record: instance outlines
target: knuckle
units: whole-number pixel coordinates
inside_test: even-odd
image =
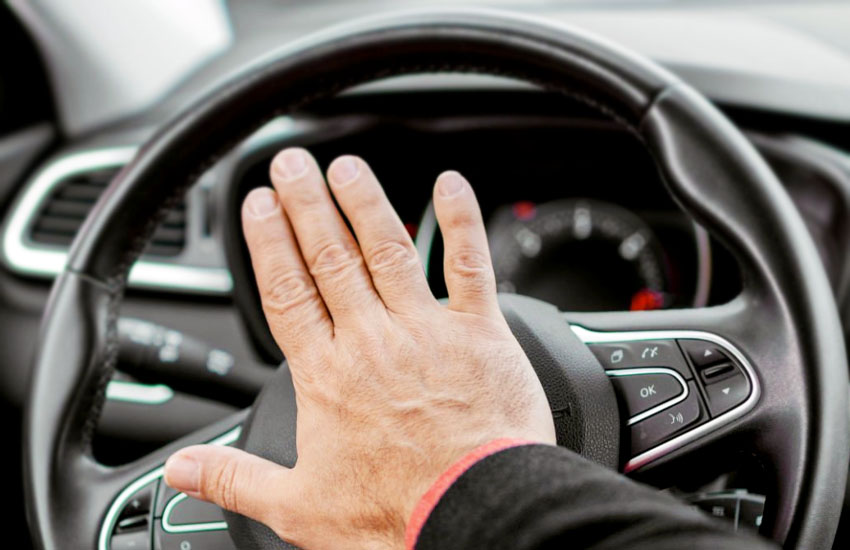
[[[278,220],[266,219],[252,225],[245,231],[246,240],[252,257],[272,257],[277,254],[281,243],[281,233],[275,230],[273,223]]]
[[[367,185],[360,185],[357,191],[359,195],[357,202],[357,209],[366,212],[373,212],[380,209],[384,204],[384,199],[382,194],[379,189],[373,188]]]
[[[407,244],[397,240],[386,240],[378,243],[370,249],[368,254],[367,263],[369,270],[373,272],[380,272],[393,271],[397,269],[408,265],[417,259],[416,252]]]
[[[285,194],[285,198],[289,203],[305,212],[305,216],[311,216],[319,218],[325,217],[320,211],[326,200],[324,196],[316,189],[309,185],[298,186],[297,191]],[[299,176],[302,179],[306,176]]]
[[[488,256],[480,251],[472,249],[462,249],[447,256],[447,271],[463,280],[465,284],[486,290],[494,286],[492,267]]]
[[[311,272],[314,276],[335,278],[340,277],[362,264],[363,259],[358,250],[356,250],[349,244],[345,244],[337,242],[327,242],[316,247],[316,251],[311,266]]]
[[[474,212],[467,209],[459,209],[451,214],[448,224],[450,230],[460,230],[483,226],[483,223],[480,217]]]
[[[316,298],[316,291],[306,274],[298,271],[283,271],[272,275],[265,285],[261,294],[264,305],[268,311],[278,314],[285,314],[297,309]]]
[[[239,497],[240,476],[241,472],[237,461],[228,460],[221,465],[210,480],[208,490],[215,498],[220,506],[225,509],[237,512],[240,510]]]
[[[488,274],[492,270],[489,258],[486,254],[476,249],[470,248],[463,248],[452,252],[447,256],[448,266],[452,272],[456,272],[462,275],[467,275],[471,277],[475,277]]]

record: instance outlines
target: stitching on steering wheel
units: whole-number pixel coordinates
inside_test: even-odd
[[[243,139],[244,135],[227,141],[223,147],[206,157],[186,179],[175,188],[136,236],[111,275],[105,281],[109,294],[105,344],[101,365],[101,373],[92,394],[92,403],[82,430],[82,444],[88,448],[92,441],[105,400],[107,386],[113,375],[118,355],[118,340],[117,321],[123,296],[126,289],[130,269],[146,247],[158,225],[197,179]],[[482,65],[443,64],[401,66],[333,82],[282,107],[274,110],[267,116],[260,119],[252,128],[257,129],[272,119],[319,99],[333,96],[356,85],[385,78],[410,74],[445,72],[468,74],[484,74],[518,79],[561,94],[595,110],[630,133],[645,145],[645,141],[637,126],[617,113],[615,109],[604,102],[573,90],[568,87],[518,71],[507,71],[501,68]],[[653,94],[644,112],[654,103],[656,98],[669,89],[669,84]]]

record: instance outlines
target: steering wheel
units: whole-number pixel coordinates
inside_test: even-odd
[[[25,480],[28,512],[36,544],[46,548],[109,548],[119,519],[146,488],[157,488],[165,458],[178,447],[200,442],[230,443],[238,437],[245,448],[289,465],[295,460],[295,407],[287,369],[283,367],[253,408],[198,432],[131,464],[110,468],[95,461],[90,445],[117,354],[116,322],[129,271],[160,220],[204,170],[268,119],[361,83],[388,76],[441,71],[496,74],[528,82],[586,104],[629,131],[647,147],[675,201],[735,254],[743,273],[743,292],[728,304],[710,308],[625,313],[565,314],[531,299],[503,297],[506,316],[544,383],[559,429],[559,442],[605,464],[663,477],[664,468],[696,456],[720,457],[728,451],[759,456],[774,483],[761,531],[790,548],[828,548],[834,536],[843,498],[849,450],[847,361],[836,306],[817,252],[797,211],[775,176],[741,133],[701,95],[656,64],[577,29],[495,12],[406,13],[365,20],[313,36],[267,57],[194,104],[155,135],[110,184],[76,238],[65,270],[55,281],[45,315],[25,418]],[[678,386],[677,398],[637,414],[620,412],[611,387],[642,371],[671,377]],[[280,546],[257,526],[228,515],[234,541],[252,549]],[[704,349],[724,357],[724,372],[703,367]],[[156,534],[169,522],[157,512],[148,515]],[[620,429],[631,434],[631,449],[618,450]]]

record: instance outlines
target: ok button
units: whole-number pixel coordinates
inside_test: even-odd
[[[686,397],[687,387],[680,375],[671,369],[658,368],[613,369],[607,372],[613,384],[621,405],[625,408],[631,423],[639,421],[644,416],[658,412],[653,409],[667,405],[672,405]]]

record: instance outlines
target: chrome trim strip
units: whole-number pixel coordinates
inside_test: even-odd
[[[98,550],[110,550],[110,536],[115,526],[118,516],[126,503],[135,493],[149,483],[162,477],[164,473],[164,464],[145,474],[129,485],[123,490],[119,494],[115,499],[107,512],[98,538]],[[227,445],[231,444],[237,440],[241,432],[241,426],[238,426],[226,432],[220,436],[208,442],[208,444],[215,445]]]
[[[179,533],[196,532],[220,530],[225,530],[229,527],[225,521],[197,523],[189,524],[172,524],[170,521],[170,516],[177,504],[189,497],[184,493],[179,493],[172,497],[164,508],[161,520],[161,524],[164,531],[168,533]]]
[[[611,370],[607,370],[606,373],[609,377],[624,377],[645,374],[665,374],[673,376],[680,384],[683,391],[675,397],[643,412],[629,418],[628,425],[630,426],[661,411],[685,400],[689,394],[689,389],[687,384],[680,374],[674,370],[666,368],[656,367],[648,368],[627,368]]]
[[[169,386],[162,384],[156,384],[152,385],[120,380],[113,380],[108,383],[106,390],[106,399],[114,401],[118,401],[149,405],[161,405],[171,400],[174,396],[174,392]]]
[[[633,471],[693,441],[742,416],[753,409],[760,396],[760,385],[755,370],[747,359],[734,345],[724,338],[712,333],[688,330],[662,330],[644,331],[598,332],[576,325],[571,325],[571,329],[584,344],[626,342],[646,340],[673,339],[694,339],[708,341],[721,347],[741,365],[751,385],[751,392],[748,398],[741,404],[727,412],[636,456],[629,460],[624,468],[625,472]]]
[[[10,210],[11,214],[4,228],[2,247],[2,258],[10,269],[24,275],[51,278],[61,273],[67,263],[68,251],[55,247],[41,246],[27,241],[26,234],[34,217],[57,184],[71,176],[82,173],[123,166],[135,156],[137,148],[133,146],[89,150],[66,155],[48,163],[26,186]],[[146,260],[135,262],[129,276],[129,285],[146,288],[182,290],[218,294],[228,294],[233,289],[233,282],[229,270],[222,268],[180,265]]]

